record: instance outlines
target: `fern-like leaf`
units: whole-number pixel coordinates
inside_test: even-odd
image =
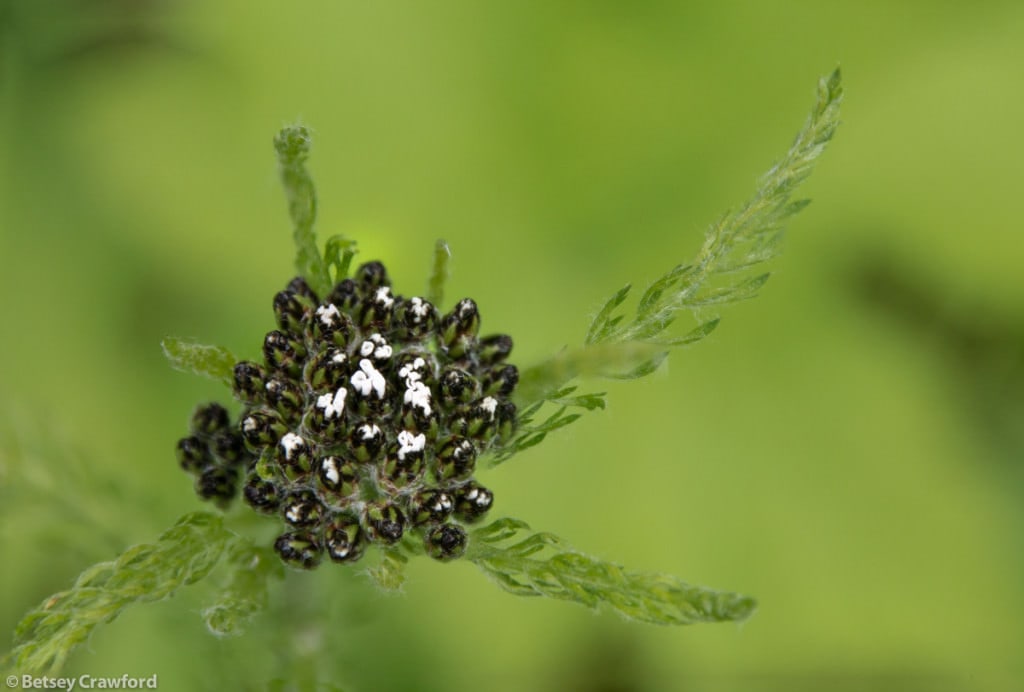
[[[523,408],[550,398],[554,392],[576,377],[598,376],[630,379],[644,376],[654,371],[666,357],[668,349],[696,342],[706,337],[718,324],[717,318],[705,320],[682,337],[663,336],[683,311],[698,314],[703,310],[755,297],[770,276],[760,268],[776,256],[784,224],[808,204],[808,200],[792,198],[797,186],[806,179],[838,126],[842,89],[839,69],[819,82],[816,103],[806,123],[783,158],[762,177],[754,196],[737,210],[725,214],[709,228],[697,257],[690,263],[677,265],[652,283],[640,297],[634,314],[628,319],[621,309],[631,291],[629,284],[612,295],[592,320],[582,347],[567,350],[522,372],[516,403]]]
[[[138,603],[159,601],[171,597],[180,589],[204,578],[217,564],[227,549],[240,539],[224,527],[220,516],[203,512],[186,514],[154,543],[132,546],[115,560],[97,564],[85,570],[70,589],[53,595],[21,620],[14,632],[14,648],[5,658],[3,665],[25,673],[54,675],[61,669],[67,657],[76,647],[85,642],[96,627],[114,620],[127,608]]]
[[[161,341],[161,346],[165,356],[173,368],[180,371],[201,376],[220,381],[230,386],[233,381],[233,369],[237,361],[236,357],[224,347],[201,344],[177,337],[167,337]]]
[[[283,579],[284,567],[280,559],[270,548],[254,546],[245,541],[237,541],[232,547],[227,561],[231,567],[231,573],[226,585],[211,604],[203,610],[202,617],[210,632],[218,637],[242,635],[251,621],[268,606],[268,583],[271,578]]]
[[[532,533],[525,522],[512,519],[500,519],[474,532],[467,557],[504,590],[523,596],[539,596],[575,602],[594,609],[607,608],[628,619],[654,624],[673,625],[746,620],[756,609],[755,599],[735,593],[718,591],[690,585],[671,575],[629,571],[617,565],[592,558],[570,548],[558,537],[548,533]]]
[[[293,238],[296,250],[295,265],[296,269],[319,295],[324,295],[331,289],[332,285],[327,266],[317,247],[314,226],[317,214],[317,199],[314,185],[305,165],[311,145],[311,134],[307,128],[300,126],[283,128],[275,138],[274,143],[278,158],[281,178],[288,201],[289,214],[293,224]]]

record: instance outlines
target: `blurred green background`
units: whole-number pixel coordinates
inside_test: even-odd
[[[201,508],[171,452],[196,401],[227,395],[218,385],[169,370],[157,345],[164,335],[194,336],[252,359],[273,319],[269,299],[292,276],[289,227],[270,140],[281,125],[301,121],[317,134],[311,166],[321,198],[320,235],[342,232],[359,239],[362,259],[385,259],[400,293],[422,290],[434,238],[445,237],[453,251],[449,298],[476,297],[487,330],[512,333],[520,366],[581,340],[594,309],[626,281],[641,285],[694,254],[708,222],[752,193],[756,177],[781,155],[812,105],[815,80],[841,63],[847,92],[841,130],[804,192],[816,202],[791,225],[784,254],[760,299],[725,310],[717,332],[641,382],[605,384],[611,405],[481,479],[497,493],[495,516],[519,516],[595,555],[759,597],[761,610],[746,624],[671,629],[632,624],[569,604],[517,598],[499,591],[469,564],[411,563],[404,596],[386,598],[346,569],[326,567],[273,586],[272,609],[242,638],[218,640],[206,634],[198,613],[212,592],[202,584],[167,602],[135,608],[76,652],[66,673],[160,675],[160,689],[266,689],[269,679],[298,680],[295,663],[342,690],[648,691],[1015,690],[1024,681],[1024,249],[1017,201],[1024,176],[1024,6],[1017,2],[314,2],[206,3],[195,0],[8,0],[0,6],[0,413],[0,627],[5,651],[16,620],[91,564],[156,535],[182,513]]]

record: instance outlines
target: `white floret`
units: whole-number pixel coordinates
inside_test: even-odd
[[[422,373],[420,372],[426,365],[425,360],[421,357],[417,357],[413,362],[408,363],[399,370],[399,377],[405,379],[408,387],[412,385],[408,384],[410,380],[417,381],[422,378]]]
[[[363,440],[370,440],[381,434],[380,428],[375,424],[365,424],[359,427],[359,431]]]
[[[322,469],[327,480],[332,484],[337,484],[340,480],[340,473],[337,467],[336,460],[334,457],[325,457],[322,462]]]
[[[336,417],[340,418],[344,411],[347,395],[347,391],[344,387],[340,387],[334,394],[329,393],[319,396],[316,402],[316,407],[324,410],[324,418],[329,419]]]
[[[431,413],[431,393],[429,388],[423,383],[410,377],[407,380],[407,388],[404,394],[404,403],[422,410],[424,415],[429,416]]]
[[[384,338],[378,333],[374,333],[360,345],[360,355],[367,356],[373,355],[373,357],[379,360],[390,358],[392,354],[392,348]]]
[[[247,416],[243,421],[242,425],[243,431],[248,432],[252,432],[258,428],[258,423],[257,419],[253,416]]]
[[[460,318],[465,319],[472,315],[473,311],[474,305],[473,301],[466,299],[459,303],[458,309]]]
[[[333,304],[319,306],[316,311],[316,314],[324,326],[328,328],[334,326],[341,315],[337,307]]]
[[[376,369],[371,361],[364,358],[359,363],[360,370],[353,374],[350,381],[353,387],[363,396],[368,397],[374,391],[379,399],[383,399],[385,395],[386,381],[383,375]]]
[[[491,420],[493,420],[498,402],[494,397],[485,397],[480,404],[481,408],[488,413]]]
[[[429,305],[419,297],[412,297],[410,300],[410,310],[414,316],[414,322],[418,323],[428,315],[429,311]]]
[[[337,364],[344,364],[347,360],[347,355],[343,352],[339,351],[332,356],[331,361]]]
[[[426,440],[425,434],[414,435],[412,432],[404,430],[398,434],[397,439],[400,446],[397,455],[399,460],[404,460],[407,454],[421,451],[425,448]]]
[[[394,303],[394,299],[391,295],[390,287],[383,286],[378,288],[375,295],[375,302],[389,309]]]
[[[281,438],[280,443],[285,452],[285,458],[290,460],[293,453],[298,449],[304,446],[305,442],[303,438],[295,433],[291,432],[287,433]]]

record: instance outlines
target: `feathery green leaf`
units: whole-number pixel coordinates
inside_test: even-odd
[[[380,562],[366,571],[371,580],[384,592],[394,593],[400,592],[405,580],[405,567],[409,559],[396,548],[382,549]]]
[[[444,288],[449,274],[448,265],[451,253],[448,244],[442,239],[438,239],[435,244],[433,265],[431,275],[428,283],[427,300],[439,309],[444,298]]]
[[[329,269],[333,266],[334,272],[333,282],[336,283],[348,277],[349,270],[353,259],[357,252],[357,242],[339,234],[329,237],[325,244],[324,261]]]
[[[212,603],[201,612],[203,619],[211,633],[217,636],[233,636],[242,634],[251,621],[268,606],[268,582],[270,578],[283,578],[284,567],[277,555],[269,548],[254,546],[239,539],[231,549],[228,562],[232,570],[227,584]]]
[[[783,158],[763,176],[753,197],[736,211],[727,213],[709,228],[702,247],[693,262],[675,266],[649,286],[639,300],[632,320],[618,313],[630,290],[629,284],[612,295],[591,322],[582,348],[569,349],[522,372],[517,402],[522,408],[547,399],[553,391],[578,376],[598,376],[627,379],[644,376],[655,370],[666,355],[664,348],[692,344],[707,336],[718,323],[717,319],[706,321],[682,337],[662,337],[683,311],[696,312],[709,306],[723,305],[755,297],[770,274],[751,272],[776,256],[784,223],[807,205],[808,201],[791,199],[796,188],[809,174],[838,126],[842,89],[839,69],[819,83],[816,103],[806,123]]]
[[[194,374],[217,380],[231,386],[233,381],[233,369],[237,361],[236,357],[224,347],[200,344],[177,337],[168,337],[162,340],[161,345],[164,354],[174,369],[184,372]]]
[[[182,587],[196,582],[207,576],[238,537],[224,527],[220,516],[203,512],[186,514],[171,528],[162,534],[156,543],[132,546],[114,561],[97,564],[83,572],[70,589],[54,595],[24,617],[15,629],[13,650],[5,657],[4,664],[26,673],[47,672],[52,675],[60,670],[69,654],[79,645],[85,642],[96,627],[113,620],[131,605],[168,599]]]
[[[296,250],[295,263],[296,271],[305,278],[313,290],[321,295],[328,293],[332,286],[327,266],[317,247],[314,226],[317,213],[317,199],[314,185],[305,165],[311,145],[311,135],[307,127],[293,126],[282,129],[273,141],[278,159],[281,178],[288,201],[289,214],[293,224],[293,238]]]
[[[530,531],[528,525],[518,520],[501,519],[473,532],[467,557],[503,589],[517,595],[546,597],[576,602],[594,609],[607,608],[626,618],[653,624],[682,625],[706,622],[741,621],[751,617],[757,603],[750,597],[690,585],[671,575],[628,571],[617,565],[592,558],[573,550],[556,536],[546,533],[535,533],[522,538],[521,533]]]

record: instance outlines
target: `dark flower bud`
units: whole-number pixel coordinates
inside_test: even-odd
[[[507,442],[512,436],[516,429],[517,417],[517,410],[515,404],[509,401],[502,401],[497,408],[496,416],[498,437],[500,441]]]
[[[438,318],[437,310],[430,302],[418,297],[413,297],[408,300],[403,300],[395,307],[394,316],[394,325],[402,339],[420,340],[432,333],[437,324]]]
[[[243,489],[243,496],[247,504],[257,511],[263,514],[276,514],[281,504],[281,497],[277,486],[274,482],[261,478],[257,473],[251,473]]]
[[[212,459],[207,446],[203,440],[196,436],[184,437],[178,441],[176,451],[179,463],[182,469],[191,473],[196,473],[212,463]]]
[[[344,311],[352,311],[359,301],[358,289],[355,281],[351,279],[345,279],[337,284],[327,298],[327,302],[335,305]]]
[[[228,427],[230,423],[228,411],[221,405],[217,403],[209,403],[199,406],[194,412],[191,421],[191,430],[195,435],[210,436]]]
[[[304,381],[313,391],[333,390],[345,384],[350,373],[349,358],[343,349],[330,347],[320,352],[308,361],[304,369]]]
[[[309,314],[308,333],[315,341],[344,349],[351,342],[355,334],[355,327],[351,318],[333,303],[327,303],[319,306]]]
[[[298,342],[290,338],[283,332],[275,330],[268,333],[265,338],[263,349],[264,358],[268,368],[285,373],[294,378],[300,377],[302,369],[301,363],[305,356],[305,350]]]
[[[336,390],[315,396],[313,406],[309,408],[304,421],[305,427],[315,435],[321,442],[332,446],[342,440],[346,426],[345,411],[348,392],[344,386],[339,386]]]
[[[477,455],[477,450],[472,441],[464,437],[452,436],[445,441],[437,451],[435,476],[439,482],[454,480],[465,480],[471,477],[475,469],[475,463]]]
[[[196,479],[195,488],[197,495],[205,500],[215,500],[218,506],[225,507],[234,496],[237,488],[238,475],[236,470],[217,466],[207,466]]]
[[[304,404],[304,397],[298,386],[291,381],[275,377],[268,380],[265,386],[267,404],[279,413],[284,420],[294,421],[298,419]]]
[[[441,319],[439,330],[439,343],[448,353],[452,358],[461,358],[471,346],[480,326],[480,317],[476,303],[471,298],[466,298],[458,302],[453,310]]]
[[[454,491],[455,499],[455,513],[457,517],[466,522],[473,522],[479,519],[489,510],[493,503],[493,493],[489,490],[472,481]]]
[[[472,404],[462,418],[462,426],[461,433],[475,439],[485,441],[497,427],[496,420],[496,414],[499,401],[493,397],[488,396]]]
[[[357,283],[363,290],[364,295],[368,294],[374,289],[381,287],[390,286],[391,283],[384,265],[378,261],[371,261],[361,265],[357,270],[355,274],[355,279]]]
[[[252,449],[257,450],[261,448],[276,444],[287,429],[277,414],[267,409],[256,409],[243,418],[240,423],[241,433],[247,445]]]
[[[436,438],[440,430],[439,415],[428,406],[417,406],[413,404],[406,404],[403,408],[397,422],[407,430],[425,434],[428,439],[432,440]]]
[[[363,299],[362,308],[359,314],[359,325],[367,329],[372,328],[382,331],[387,331],[391,324],[395,303],[395,299],[388,286],[382,286],[371,290]]]
[[[307,490],[302,490],[290,494],[281,505],[281,513],[287,523],[297,527],[311,527],[319,524],[324,513],[324,508],[313,491]]]
[[[326,456],[320,460],[318,468],[318,477],[322,487],[339,497],[348,497],[354,495],[359,488],[359,472],[355,463],[336,456]]]
[[[383,480],[389,485],[396,489],[403,488],[418,481],[423,474],[426,437],[423,433],[415,434],[407,430],[403,430],[398,433],[395,447],[390,451],[383,467]]]
[[[370,540],[387,544],[393,544],[400,540],[403,534],[405,518],[400,509],[394,504],[387,502],[368,503],[364,511],[363,526]]]
[[[485,396],[500,396],[507,397],[512,394],[519,380],[519,373],[518,368],[514,365],[507,365],[500,368],[493,369],[486,372],[481,376],[482,392]]]
[[[262,368],[254,362],[240,361],[234,368],[234,383],[233,388],[234,394],[237,399],[246,403],[254,404],[262,402],[265,390],[266,376]]]
[[[243,438],[240,433],[230,430],[224,430],[213,437],[211,445],[215,456],[219,460],[225,465],[230,466],[235,465],[245,460],[249,457]]]
[[[454,524],[441,524],[430,529],[423,540],[427,554],[432,558],[442,561],[447,561],[459,558],[465,553],[467,542],[467,533],[462,527]]]
[[[301,338],[303,334],[303,325],[310,308],[298,294],[287,290],[276,293],[273,302],[273,308],[279,329],[292,336]]]
[[[274,544],[274,548],[277,553],[286,564],[293,567],[303,569],[312,569],[319,565],[322,559],[322,549],[317,537],[310,531],[296,531],[283,534],[277,538]]]
[[[289,432],[281,437],[278,447],[278,462],[285,475],[291,480],[297,480],[306,476],[312,469],[312,454],[309,443],[305,439],[295,433]]]
[[[303,298],[307,304],[311,306],[320,302],[316,294],[311,288],[303,277],[299,276],[292,279],[287,286],[285,290],[293,293]]]
[[[441,398],[444,403],[451,406],[472,401],[479,396],[479,384],[475,378],[464,370],[450,366],[442,372],[440,379]]]
[[[484,366],[490,366],[503,361],[507,358],[513,347],[513,342],[510,336],[502,334],[498,334],[481,338],[477,345],[477,354],[478,362]]]
[[[349,436],[349,450],[359,462],[368,463],[376,460],[384,445],[385,437],[380,427],[372,423],[366,423],[353,429]]]
[[[448,493],[439,489],[428,489],[419,492],[414,497],[411,504],[412,521],[415,525],[419,526],[429,523],[439,523],[449,519],[454,509],[454,498]]]
[[[383,373],[377,369],[371,360],[367,358],[361,358],[356,369],[349,380],[352,389],[349,403],[361,416],[380,416],[386,414],[390,408],[390,401],[387,396],[390,391],[389,385]]]
[[[328,556],[333,562],[355,562],[361,557],[365,548],[365,543],[361,529],[357,519],[348,515],[340,514],[332,518],[324,531],[324,542]]]

